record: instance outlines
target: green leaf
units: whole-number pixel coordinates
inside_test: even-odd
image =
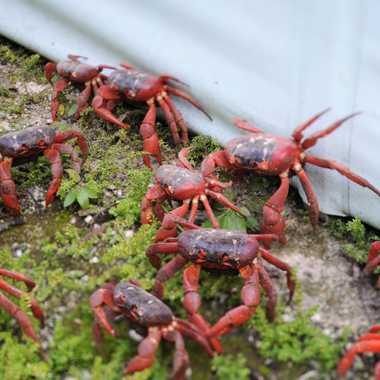
[[[100,189],[98,185],[95,181],[92,180],[87,183],[86,187],[88,191],[88,197],[92,199],[96,199],[98,198],[100,193]]]
[[[78,108],[77,104],[75,103],[71,105],[67,112],[67,116],[69,117],[73,116],[76,112]]]
[[[82,187],[77,197],[77,200],[81,208],[88,208],[90,204],[89,201],[89,193],[87,187],[85,186],[86,187]]]
[[[247,223],[245,218],[236,212],[229,209],[220,214],[216,217],[220,225],[220,228],[228,230],[233,230],[238,231],[247,232]],[[202,225],[202,227],[207,228],[212,228],[211,222],[207,219]]]
[[[65,208],[71,205],[76,201],[78,193],[77,189],[73,189],[67,194],[64,200],[64,206]]]
[[[245,218],[239,214],[234,211],[230,210],[227,210],[218,217],[218,220],[222,229],[233,230],[241,231],[243,232],[247,232],[247,224]]]

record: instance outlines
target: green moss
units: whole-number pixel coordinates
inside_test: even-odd
[[[120,201],[117,205],[110,210],[110,214],[124,219],[127,226],[131,226],[139,221],[141,209],[141,202],[147,191],[152,177],[152,172],[146,168],[141,169],[132,169],[128,171],[126,188],[128,189],[127,192],[126,197]]]
[[[335,237],[343,241],[343,250],[345,254],[359,264],[365,264],[367,261],[368,251],[370,247],[371,241],[380,240],[380,236],[373,230],[368,227],[358,218],[354,218],[345,222],[340,219],[335,219],[329,224],[329,228]]]
[[[202,135],[198,135],[193,138],[191,142],[190,151],[188,157],[189,161],[195,166],[198,166],[207,155],[215,151],[222,149],[221,145],[213,139],[211,137]]]
[[[0,45],[0,61],[2,64],[11,63],[15,63],[17,60],[17,56],[9,46],[5,45]]]
[[[335,342],[330,337],[326,335],[311,321],[311,317],[316,313],[317,308],[313,308],[305,313],[298,311],[294,319],[289,322],[284,322],[282,318],[282,310],[278,312],[278,317],[274,323],[269,323],[266,318],[264,310],[260,307],[255,315],[248,324],[253,329],[254,329],[259,338],[257,345],[260,355],[281,363],[291,363],[294,365],[308,365],[312,359],[322,371],[326,372],[330,371],[334,368],[347,341],[345,334],[342,338]]]
[[[215,356],[212,361],[212,370],[215,371],[217,378],[221,380],[248,380],[250,377],[250,371],[247,367],[247,359],[240,353],[236,355],[223,355]]]

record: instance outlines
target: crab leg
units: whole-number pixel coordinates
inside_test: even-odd
[[[304,160],[307,163],[320,167],[335,170],[358,185],[368,188],[380,197],[380,190],[373,186],[370,182],[356,174],[352,172],[344,166],[334,161],[330,160],[323,159],[315,156],[307,155]]]
[[[37,343],[39,343],[39,339],[28,316],[16,305],[0,293],[0,308],[2,308],[13,317],[17,320],[21,327],[24,333]]]
[[[175,275],[178,271],[184,267],[187,262],[187,260],[181,256],[176,256],[162,267],[158,272],[155,279],[154,288],[153,294],[162,300],[164,294],[164,290],[163,283],[167,281],[167,280]]]
[[[241,297],[243,304],[229,311],[217,321],[210,331],[209,336],[214,337],[225,335],[227,333],[233,328],[241,325],[251,318],[260,302],[259,274],[256,265],[250,265],[240,269],[239,271],[244,280],[244,285],[241,291]]]
[[[73,139],[75,138],[78,145],[81,151],[82,155],[83,163],[86,161],[88,154],[89,149],[88,144],[86,139],[81,132],[73,130],[69,130],[71,131],[58,132],[56,135],[55,139],[55,143],[63,143],[67,141],[68,140]]]
[[[235,118],[234,121],[234,125],[238,128],[253,133],[262,133],[263,131],[253,126],[248,122],[239,118]]]
[[[339,363],[337,370],[339,374],[344,375],[352,365],[356,355],[360,353],[370,352],[373,353],[380,353],[380,341],[369,341],[365,341],[356,343],[346,352],[344,356]],[[376,376],[376,380],[380,380],[380,376]]]
[[[157,255],[162,254],[174,254],[178,252],[178,244],[175,242],[171,242],[169,243],[166,242],[162,243],[156,243],[150,246],[146,253],[147,256],[151,264],[158,270],[161,266],[161,261],[159,256]]]
[[[170,216],[171,221],[181,225],[189,229],[199,229],[202,228],[189,221],[180,217],[173,215],[168,215],[169,218]]]
[[[319,206],[317,198],[315,194],[311,183],[307,175],[304,170],[300,164],[296,164],[294,168],[296,174],[300,180],[303,188],[307,197],[309,204],[309,213],[311,222],[314,227],[316,227],[318,223],[320,211],[319,210]]]
[[[11,169],[12,163],[12,159],[7,159],[7,158],[0,162],[0,197],[3,201],[5,206],[11,210],[15,214],[19,214],[21,210],[20,209],[20,205],[16,193],[16,186],[12,178]]]
[[[176,88],[170,86],[166,86],[166,89],[169,94],[172,94],[185,100],[191,104],[196,108],[206,115],[211,121],[212,119],[212,118],[207,112],[201,105],[201,104],[194,100],[191,96],[184,92]]]
[[[368,254],[367,263],[366,269],[365,269],[367,273],[371,273],[376,267],[378,264],[377,262],[375,265],[369,264],[372,262],[378,257],[379,257],[380,249],[380,241],[377,241],[372,243]]]
[[[0,276],[2,276],[10,278],[17,281],[23,282],[27,287],[30,292],[35,286],[35,282],[23,274],[21,273],[11,271],[1,268],[0,269]]]
[[[104,120],[117,126],[125,129],[130,127],[129,125],[124,123],[120,120],[114,115],[113,115],[111,111],[107,109],[106,105],[108,101],[113,100],[119,100],[120,98],[119,94],[111,89],[111,88],[106,86],[102,86],[96,90],[96,95],[92,102],[92,106],[95,112],[98,116]]]
[[[257,267],[259,274],[260,283],[265,292],[267,297],[266,310],[266,314],[269,321],[274,321],[276,313],[277,295],[276,291],[274,287],[271,279],[268,273],[265,268],[261,265],[257,265]]]
[[[164,100],[168,105],[174,117],[177,124],[180,128],[182,135],[182,143],[184,144],[188,144],[189,140],[188,133],[188,128],[180,111],[178,110],[169,96],[165,95],[163,98]]]
[[[151,367],[155,359],[156,352],[158,348],[162,335],[158,327],[150,327],[148,330],[148,336],[141,341],[138,347],[138,355],[131,359],[124,370],[124,374],[131,374],[135,372],[141,371],[147,368]]]
[[[313,134],[302,142],[302,148],[305,150],[310,148],[316,144],[319,139],[324,137],[330,134],[336,130],[338,128],[346,121],[360,114],[362,112],[355,112],[343,118],[339,119],[325,129],[321,131],[317,132]]]
[[[204,177],[206,178],[209,176],[214,172],[216,167],[222,167],[226,169],[231,169],[233,168],[231,164],[229,163],[223,150],[209,154],[202,162],[201,167],[201,171]]]
[[[140,218],[141,224],[149,224],[152,222],[153,218],[153,213],[152,202],[155,201],[162,201],[166,198],[166,194],[158,184],[156,184],[149,188],[147,192],[142,201],[141,208],[141,213]]]
[[[280,176],[281,183],[279,188],[270,198],[265,204],[263,208],[263,219],[261,229],[263,233],[275,234],[279,236],[279,239],[282,244],[286,244],[286,237],[284,233],[285,227],[285,221],[282,214],[284,210],[286,200],[288,195],[289,187],[289,180],[288,173],[284,171]]]
[[[209,195],[218,202],[222,205],[233,210],[234,211],[244,216],[244,214],[241,210],[222,194],[220,193],[218,193],[208,189],[206,189],[205,192],[208,196]]]
[[[164,113],[165,117],[166,120],[169,125],[173,138],[174,142],[176,145],[180,144],[180,138],[178,133],[178,129],[175,118],[167,103],[165,102],[162,94],[159,94],[156,98],[156,99]]]
[[[113,284],[107,284],[93,293],[90,298],[90,305],[95,317],[95,319],[100,326],[104,328],[107,332],[113,336],[116,336],[116,333],[113,327],[109,321],[104,307],[107,306],[112,310],[116,308],[115,307],[113,301]]]
[[[200,197],[200,199],[203,204],[207,215],[211,223],[214,228],[220,228],[220,227],[219,223],[214,214],[208,200],[206,195],[202,194]]]
[[[160,165],[162,161],[160,149],[159,140],[155,127],[156,119],[156,107],[153,100],[149,100],[148,103],[149,108],[140,127],[140,134],[143,139],[143,160],[145,165],[151,169],[152,167],[151,160],[149,156],[153,156]]]
[[[309,119],[296,128],[293,133],[292,136],[295,142],[297,142],[297,143],[301,141],[303,137],[303,131],[313,124],[315,122],[323,115],[329,111],[331,110],[331,108],[327,108],[313,116]]]
[[[197,196],[192,199],[192,204],[190,213],[188,221],[191,223],[195,223],[194,222],[198,213],[199,201],[199,196]]]
[[[51,107],[51,111],[52,121],[56,120],[57,114],[59,107],[59,103],[58,98],[60,93],[65,89],[68,84],[68,82],[67,81],[63,79],[59,79],[54,85],[54,89],[52,99]]]
[[[182,166],[187,169],[191,170],[195,170],[194,169],[192,165],[188,160],[187,158],[190,151],[189,148],[182,148],[178,154],[178,159],[181,165]]]
[[[173,76],[169,74],[164,74],[160,76],[160,78],[163,82],[172,81],[176,82],[184,86],[189,87],[191,87],[188,84]]]
[[[56,64],[51,62],[50,62],[46,64],[44,68],[44,72],[45,76],[49,83],[51,83],[51,80],[54,74],[55,72],[56,74]]]
[[[187,352],[185,348],[185,344],[182,336],[177,330],[174,334],[174,339],[175,349],[173,361],[173,367],[171,375],[171,378],[177,380],[185,380],[186,371],[189,365],[189,357]]]
[[[25,293],[16,288],[12,286],[6,282],[0,279],[0,288],[9,294],[19,299],[23,296],[25,295]],[[34,316],[40,321],[41,326],[44,326],[44,321],[43,312],[41,308],[35,299],[32,298],[30,301],[30,306]]]
[[[209,324],[198,311],[201,305],[201,298],[199,292],[199,281],[201,266],[197,264],[193,264],[186,268],[183,273],[183,284],[185,293],[183,301],[183,305],[187,312],[189,321],[199,328],[203,334],[208,335],[210,334],[210,326]],[[215,337],[210,339],[211,345],[218,353],[222,353],[222,347],[218,339]]]
[[[92,86],[91,82],[87,82],[84,89],[80,94],[78,97],[77,102],[77,109],[75,114],[75,118],[79,120],[80,115],[85,109],[88,105],[90,96],[91,96],[92,92]]]
[[[63,173],[62,161],[58,150],[52,147],[45,150],[44,153],[45,156],[51,164],[51,169],[53,177],[48,189],[45,199],[46,207],[53,201],[58,190],[60,185]]]
[[[207,353],[211,356],[213,355],[213,352],[208,342],[205,337],[201,334],[197,327],[187,321],[179,319],[175,319],[178,325],[178,329],[181,333],[195,341],[203,347]]]
[[[286,263],[270,254],[270,252],[259,246],[259,250],[263,258],[264,259],[268,262],[281,270],[286,272],[287,280],[287,285],[289,292],[289,297],[288,302],[291,302],[292,299],[294,294],[295,288],[295,283],[293,277],[292,268]]]
[[[158,231],[156,235],[155,242],[161,241],[166,239],[170,237],[175,237],[177,234],[176,228],[176,224],[173,222],[172,215],[179,217],[183,217],[188,213],[189,209],[190,200],[185,200],[181,206],[173,210],[166,214],[164,218],[161,226]]]
[[[71,145],[61,144],[54,144],[54,147],[62,154],[69,154],[72,161],[73,169],[77,172],[79,173],[80,171],[82,161],[79,157],[79,156],[75,150]]]

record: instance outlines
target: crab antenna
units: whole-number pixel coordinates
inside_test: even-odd
[[[322,116],[331,110],[331,108],[329,107],[313,116],[309,119],[296,128],[293,133],[292,136],[295,142],[300,142],[303,137],[303,133],[302,132],[316,121]]]
[[[336,130],[338,128],[346,121],[360,114],[362,112],[355,112],[343,118],[339,119],[332,124],[330,126],[323,130],[315,133],[308,138],[304,140],[302,144],[302,148],[305,150],[315,145],[319,139],[324,137],[330,134]]]

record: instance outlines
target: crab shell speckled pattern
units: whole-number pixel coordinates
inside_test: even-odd
[[[57,63],[56,69],[59,75],[60,75],[64,78],[68,79],[72,81],[84,82],[90,80],[98,74],[98,71],[96,67],[84,63],[73,61],[65,61]]]
[[[297,155],[298,149],[296,145],[290,140],[286,138],[262,133],[258,133],[239,137],[234,139],[227,144],[226,151],[230,161],[235,161],[240,167],[248,169],[261,170],[266,171],[262,174],[279,174],[285,171],[291,167]]]
[[[157,95],[157,89],[162,88],[162,83],[159,77],[149,74],[135,70],[129,69],[120,69],[118,70],[114,70],[109,76],[107,80],[107,84],[112,87],[118,89],[119,91],[124,93],[127,98],[134,100],[146,100],[150,97]],[[140,99],[139,95],[142,95],[142,99]]]
[[[156,172],[156,179],[160,184],[162,188],[167,189],[171,189],[170,194],[175,197],[178,196],[178,199],[182,199],[181,194],[182,190],[186,190],[184,198],[189,198],[205,191],[206,184],[201,173],[197,171],[193,171],[173,165],[161,165]]]
[[[133,311],[138,316],[136,322],[145,326],[164,325],[168,325],[174,320],[174,316],[169,307],[156,297],[138,286],[127,282],[121,282],[116,287],[114,291],[114,298],[115,302],[120,308],[124,309],[128,312]],[[125,298],[122,304],[120,304],[120,297],[122,294]]]
[[[182,232],[178,237],[178,245],[181,255],[192,262],[196,262],[200,249],[206,253],[205,261],[209,263],[223,265],[227,256],[231,264],[236,268],[247,265],[257,256],[258,246],[258,241],[251,239],[245,234],[237,231],[233,231],[213,229],[202,229],[200,230],[191,230]]]
[[[53,127],[44,126],[42,127],[32,127],[19,131],[8,133],[0,137],[0,155],[15,158],[32,155],[42,151],[45,148],[53,144],[56,135],[56,131]]]

